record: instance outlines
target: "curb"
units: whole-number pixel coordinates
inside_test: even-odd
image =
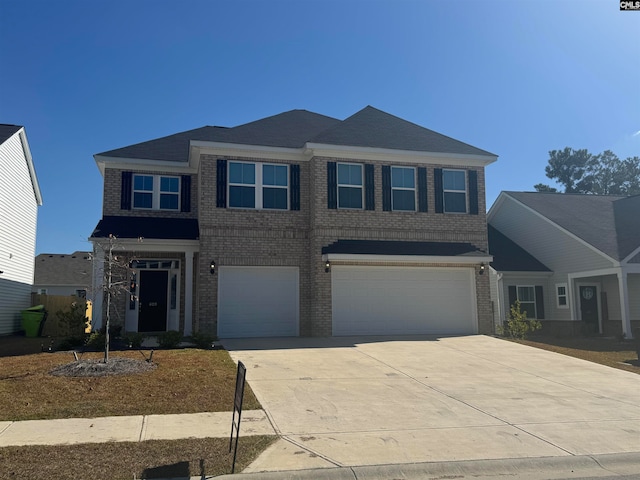
[[[640,452],[631,453],[554,457],[541,457],[491,460],[474,460],[450,462],[435,462],[330,468],[307,470],[228,474],[215,477],[220,480],[253,480],[257,479],[272,480],[380,480],[386,479],[401,480],[431,480],[435,478],[475,479],[502,479],[506,477],[535,480],[581,478],[597,476],[616,477],[626,477],[640,473]],[[192,477],[191,480],[202,480],[202,477]]]

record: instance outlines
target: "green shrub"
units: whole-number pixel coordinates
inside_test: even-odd
[[[182,340],[182,335],[179,331],[171,330],[158,335],[158,342],[160,347],[169,349],[177,347]]]
[[[64,338],[61,342],[57,345],[56,350],[60,351],[64,351],[71,350],[81,347],[85,345],[86,336],[72,336]]]
[[[92,349],[96,349],[101,350],[105,348],[105,340],[106,342],[105,334],[101,331],[93,331],[89,336],[86,342],[86,346]]]
[[[195,343],[198,348],[204,349],[208,349],[212,347],[212,343],[218,338],[206,333],[201,332],[197,332],[192,334],[191,338],[194,344]]]
[[[82,301],[74,301],[67,309],[56,311],[56,317],[58,318],[59,334],[65,336],[76,338],[79,338],[83,336],[88,324],[88,320],[86,317],[86,302]]]
[[[521,311],[520,303],[517,299],[513,305],[511,305],[509,318],[506,324],[498,327],[498,332],[500,335],[507,336],[514,339],[525,339],[527,335],[531,332],[538,330],[542,328],[542,323],[534,319],[528,320],[525,312]]]
[[[143,342],[146,337],[143,334],[139,333],[133,332],[125,335],[124,339],[126,343],[128,343],[129,347],[138,349],[141,348]]]

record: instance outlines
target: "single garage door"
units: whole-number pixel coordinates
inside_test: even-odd
[[[282,336],[297,336],[299,320],[299,273],[297,267],[220,267],[218,283],[218,337],[225,338]]]
[[[451,334],[477,334],[477,322],[473,268],[386,267],[332,266],[332,298],[333,336],[354,335]]]

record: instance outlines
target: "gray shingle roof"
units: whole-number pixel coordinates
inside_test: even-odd
[[[308,142],[328,145],[383,148],[435,153],[468,154],[487,156],[495,155],[368,106],[344,121],[304,110],[293,110],[245,124],[230,128],[208,126],[101,153],[99,156],[188,162],[190,140],[273,147],[300,148]]]
[[[5,141],[22,128],[22,126],[13,125],[7,124],[0,124],[0,144],[4,143]]]
[[[354,146],[415,151],[439,153],[485,155],[494,156],[494,154],[477,148],[420,126],[367,105],[367,107],[310,140],[314,143],[348,146]]]
[[[617,261],[622,260],[640,246],[640,195],[629,197],[606,195],[565,194],[541,192],[504,192]]]
[[[85,285],[91,283],[92,271],[91,252],[77,251],[71,254],[53,254],[47,253],[39,254],[35,259],[34,285]]]
[[[322,254],[345,254],[378,255],[408,255],[431,256],[482,256],[487,254],[479,250],[473,245],[469,243],[441,242],[397,241],[358,240],[339,240],[329,245],[322,248]]]
[[[498,271],[512,271],[525,272],[532,271],[547,272],[551,270],[526,251],[491,225],[488,225],[488,234],[489,252],[494,258],[491,264],[494,269]]]

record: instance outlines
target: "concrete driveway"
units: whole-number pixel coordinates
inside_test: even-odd
[[[414,337],[309,338],[228,340],[223,343],[236,361],[242,361],[247,368],[247,378],[276,430],[284,439],[258,459],[251,470],[268,470],[490,459],[545,457],[640,452],[640,375],[619,370],[486,336],[448,337]]]

